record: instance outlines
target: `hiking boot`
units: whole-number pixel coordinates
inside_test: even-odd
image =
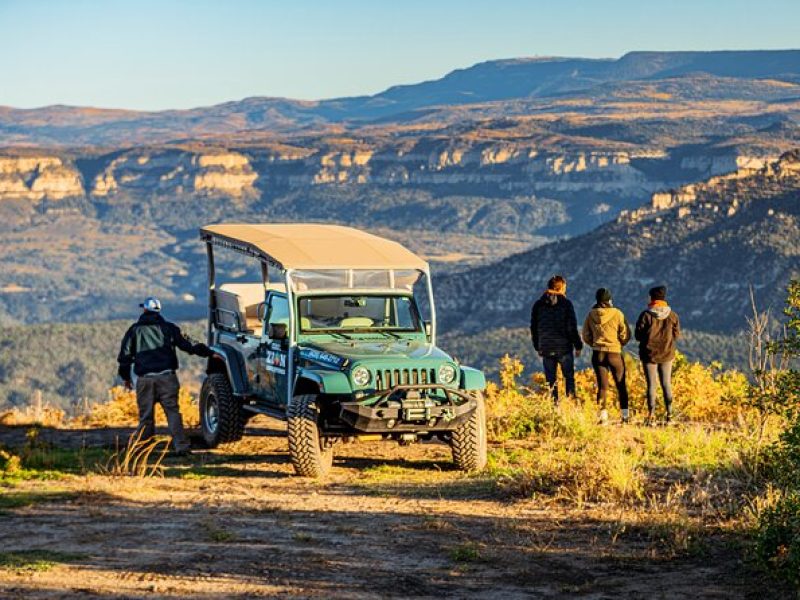
[[[630,419],[630,414],[628,409],[622,409],[621,414],[621,424],[625,424],[629,423]]]
[[[607,425],[608,421],[608,412],[606,409],[602,409],[600,412],[599,416],[599,420],[598,424],[603,425]]]
[[[653,412],[654,411],[649,411],[644,421],[644,425],[649,427],[653,425],[655,421],[655,416]]]

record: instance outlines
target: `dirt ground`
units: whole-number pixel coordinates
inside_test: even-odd
[[[456,598],[714,598],[771,597],[742,563],[739,550],[723,534],[712,535],[699,551],[680,557],[665,557],[660,540],[606,508],[567,509],[541,502],[504,500],[489,481],[453,471],[447,446],[431,443],[404,447],[380,442],[339,445],[333,475],[323,483],[293,476],[281,423],[264,420],[258,433],[223,451],[200,452],[191,459],[168,459],[166,477],[145,479],[85,475],[50,481],[26,481],[0,491],[0,495],[27,495],[29,502],[0,512],[0,553],[42,550],[69,557],[48,569],[0,568],[0,598],[239,598],[262,597],[319,598],[451,597]],[[51,441],[73,446],[82,433],[50,435]],[[19,430],[0,431],[0,444],[11,445],[20,436]]]

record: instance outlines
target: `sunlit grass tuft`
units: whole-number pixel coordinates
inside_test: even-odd
[[[38,572],[47,571],[60,564],[75,562],[85,558],[83,555],[42,549],[30,550],[6,551],[0,552],[0,570],[7,570],[19,572]]]

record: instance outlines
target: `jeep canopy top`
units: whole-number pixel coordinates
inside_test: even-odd
[[[349,227],[320,224],[219,224],[206,226],[201,229],[201,237],[209,243],[260,258],[282,269],[399,269],[429,271],[427,262],[396,242]]]

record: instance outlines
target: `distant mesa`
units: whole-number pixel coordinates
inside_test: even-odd
[[[317,129],[336,124],[407,123],[448,113],[460,106],[473,105],[491,111],[490,103],[522,103],[578,97],[586,99],[621,97],[649,102],[686,99],[753,98],[797,96],[796,86],[800,83],[800,50],[668,52],[631,52],[618,59],[548,58],[523,58],[489,61],[451,72],[440,79],[393,87],[373,96],[341,98],[309,102],[282,98],[254,97],[208,107],[150,112],[57,106],[28,110],[0,107],[0,145],[109,145],[162,143],[211,135],[230,135],[245,131],[288,133],[303,128]]]

